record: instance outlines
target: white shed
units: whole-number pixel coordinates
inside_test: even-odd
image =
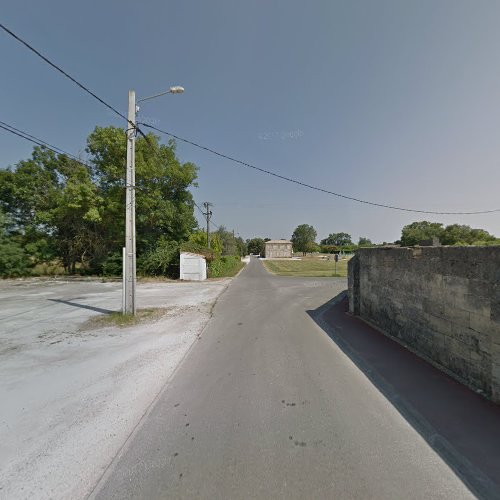
[[[197,254],[185,252],[181,252],[180,257],[180,279],[183,280],[202,281],[207,279],[207,269],[206,260],[204,256]]]

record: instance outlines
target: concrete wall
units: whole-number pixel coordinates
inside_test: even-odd
[[[468,385],[483,392],[486,396],[500,403],[500,247],[418,247],[414,248],[373,248],[361,249],[349,263],[349,296],[350,310],[402,342],[410,348],[446,370]]]

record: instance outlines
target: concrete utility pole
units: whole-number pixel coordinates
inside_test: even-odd
[[[136,315],[136,234],[135,211],[135,142],[137,130],[136,123],[136,114],[139,109],[136,104],[136,97],[134,90],[130,90],[128,98],[127,148],[126,181],[126,214],[125,243],[123,269],[123,276],[122,313]],[[179,94],[184,92],[184,88],[180,86],[173,86],[167,91],[141,99],[137,102],[141,102],[168,94]]]
[[[126,187],[126,211],[125,252],[124,273],[124,296],[123,313],[136,314],[135,292],[136,288],[136,242],[135,219],[135,163],[136,113],[136,99],[134,90],[130,90],[128,100],[127,150]]]
[[[203,204],[205,208],[206,212],[204,214],[206,218],[207,230],[207,247],[210,248],[210,220],[212,216],[212,212],[209,207],[213,206],[213,204],[209,202],[204,202]]]

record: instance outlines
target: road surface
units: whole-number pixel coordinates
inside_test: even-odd
[[[239,499],[460,499],[475,498],[453,471],[314,321],[307,312],[318,308],[347,287],[344,279],[275,277],[269,274],[258,260],[253,259],[219,299],[207,328],[102,478],[91,496],[98,499],[166,498]]]

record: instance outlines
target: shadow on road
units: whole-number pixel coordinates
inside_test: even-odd
[[[347,314],[348,304],[344,292],[317,309],[307,312],[314,320],[385,396],[480,499],[500,499],[500,407],[472,391],[359,319]]]
[[[87,305],[83,304],[79,304],[74,302],[69,301],[60,299],[46,299],[53,302],[55,302],[60,303],[76,307],[86,309],[97,312],[105,314],[111,314],[117,311],[114,311],[97,307]]]

